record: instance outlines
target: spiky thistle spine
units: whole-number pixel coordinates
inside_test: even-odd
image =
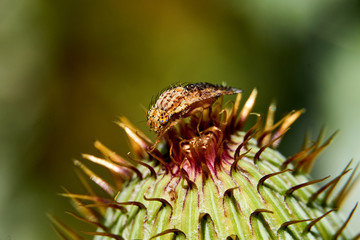
[[[264,125],[260,114],[252,114],[258,119],[252,128],[244,132],[244,125],[250,115],[257,96],[255,89],[240,110],[241,94],[238,94],[231,107],[222,109],[222,98],[215,102],[212,107],[178,122],[177,126],[164,134],[162,142],[158,148],[152,148],[152,142],[143,134],[122,117],[118,123],[125,131],[129,138],[135,156],[128,155],[128,160],[121,157],[97,141],[94,146],[103,154],[103,158],[83,154],[83,158],[109,168],[115,179],[113,187],[94,173],[79,161],[75,160],[75,165],[87,176],[109,195],[109,199],[98,197],[82,175],[81,179],[90,194],[80,195],[67,192],[61,195],[71,198],[80,214],[76,217],[95,226],[97,230],[86,234],[95,236],[94,240],[117,239],[352,239],[360,236],[353,236],[345,228],[355,210],[356,205],[344,222],[337,211],[346,196],[354,185],[354,176],[357,166],[349,177],[342,189],[333,197],[332,194],[340,179],[350,171],[351,161],[337,177],[318,188],[328,177],[312,181],[308,174],[317,156],[332,140],[334,135],[321,145],[320,138],[309,146],[305,145],[300,152],[286,159],[276,149],[289,127],[301,114],[302,110],[292,112],[274,124],[275,105],[271,104]],[[56,229],[65,237],[64,233],[74,239],[84,239],[81,235],[66,227],[56,218],[52,217]]]

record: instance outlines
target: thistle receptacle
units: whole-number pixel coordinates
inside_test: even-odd
[[[84,221],[94,225],[94,232],[86,232],[96,240],[115,239],[282,239],[351,239],[360,237],[353,235],[345,228],[355,210],[356,206],[344,221],[336,212],[353,185],[355,169],[350,173],[350,162],[338,176],[328,181],[328,177],[312,180],[308,174],[317,156],[332,141],[333,135],[321,145],[320,139],[310,144],[305,144],[300,152],[286,159],[276,148],[292,123],[301,115],[302,110],[294,111],[285,116],[279,122],[274,123],[275,105],[270,105],[266,119],[259,114],[251,113],[258,92],[254,90],[241,108],[240,105],[242,94],[237,92],[236,100],[223,106],[221,97],[209,107],[177,120],[175,125],[162,134],[159,144],[154,148],[150,140],[123,117],[118,122],[128,135],[133,152],[124,159],[97,141],[94,146],[103,154],[102,158],[91,155],[83,155],[83,158],[108,168],[114,177],[114,184],[109,184],[79,161],[74,161],[76,165],[110,197],[106,198],[97,196],[92,188],[86,183],[87,195],[74,194],[69,192],[62,194],[71,198],[79,213],[77,217]],[[83,237],[54,218],[54,226],[62,236],[68,235],[75,239],[84,239]],[[335,194],[333,192],[338,183],[346,174],[350,175],[343,187]],[[255,124],[249,129],[244,130],[244,126],[251,114],[256,120]]]

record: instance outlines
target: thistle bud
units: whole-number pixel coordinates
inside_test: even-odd
[[[274,121],[275,107],[272,103],[265,119],[259,114],[251,113],[257,96],[256,88],[241,107],[242,92],[233,88],[216,89],[220,94],[194,100],[185,98],[191,96],[174,87],[171,91],[184,98],[178,105],[184,108],[175,113],[169,110],[160,116],[161,123],[150,123],[159,135],[154,143],[122,116],[117,124],[124,129],[131,143],[132,151],[123,158],[97,141],[95,146],[103,156],[82,155],[84,159],[108,168],[114,180],[111,184],[98,176],[79,161],[75,161],[75,165],[84,173],[81,178],[88,190],[88,195],[73,194],[67,191],[63,195],[72,199],[77,211],[76,217],[94,226],[94,232],[85,232],[95,240],[122,239],[298,239],[354,239],[360,237],[351,233],[346,227],[352,216],[356,207],[344,219],[337,211],[353,186],[356,168],[351,169],[351,162],[335,177],[324,176],[320,179],[312,179],[308,174],[316,158],[332,140],[334,135],[322,143],[320,138],[287,159],[277,149],[284,135],[292,124],[304,110],[293,111],[277,122]],[[85,239],[82,235],[67,227],[52,216],[55,228],[62,236],[68,235],[73,239]],[[109,197],[100,197],[86,182],[85,178],[96,183]],[[236,94],[236,100],[224,106],[221,91],[226,91],[230,94]],[[188,90],[197,87],[204,93],[215,85],[196,84],[191,87],[182,87]],[[251,115],[257,119],[254,125],[248,129],[243,128]],[[347,178],[344,185],[334,192],[341,178]],[[150,112],[164,112],[156,109]],[[187,102],[188,106],[181,106]]]

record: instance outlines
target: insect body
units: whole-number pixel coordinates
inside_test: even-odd
[[[147,114],[148,125],[154,132],[159,133],[170,127],[174,121],[188,116],[200,109],[204,109],[210,107],[217,98],[223,95],[230,95],[242,92],[242,90],[235,88],[227,87],[220,85],[215,85],[208,83],[196,83],[192,84],[188,84],[184,86],[175,86],[168,89],[163,92],[156,101],[154,105],[150,109]]]

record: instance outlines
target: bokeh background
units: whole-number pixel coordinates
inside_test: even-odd
[[[281,149],[286,157],[300,149],[305,131],[309,129],[315,139],[324,123],[328,130],[326,136],[330,136],[337,128],[341,130],[334,142],[321,156],[315,165],[312,173],[315,178],[338,174],[352,157],[356,164],[360,159],[360,109],[360,0],[322,0],[218,1],[214,0],[180,1],[65,0],[61,1],[29,0],[1,0],[0,7],[0,240],[41,240],[58,239],[46,215],[52,212],[71,225],[87,231],[85,226],[63,212],[72,209],[67,199],[58,196],[64,186],[74,192],[83,192],[73,170],[72,160],[80,157],[81,153],[96,153],[92,146],[94,138],[100,140],[117,152],[125,156],[129,150],[127,141],[121,129],[112,122],[120,115],[125,115],[139,128],[154,138],[146,126],[144,108],[148,107],[151,98],[163,88],[175,82],[197,82],[226,83],[231,86],[242,88],[247,96],[255,86],[260,91],[255,111],[264,113],[270,101],[277,101],[277,120],[293,109],[306,108],[306,112],[294,125],[284,140]],[[341,210],[345,216],[360,198],[358,186]],[[350,225],[357,227],[360,222],[360,211],[358,208]]]

